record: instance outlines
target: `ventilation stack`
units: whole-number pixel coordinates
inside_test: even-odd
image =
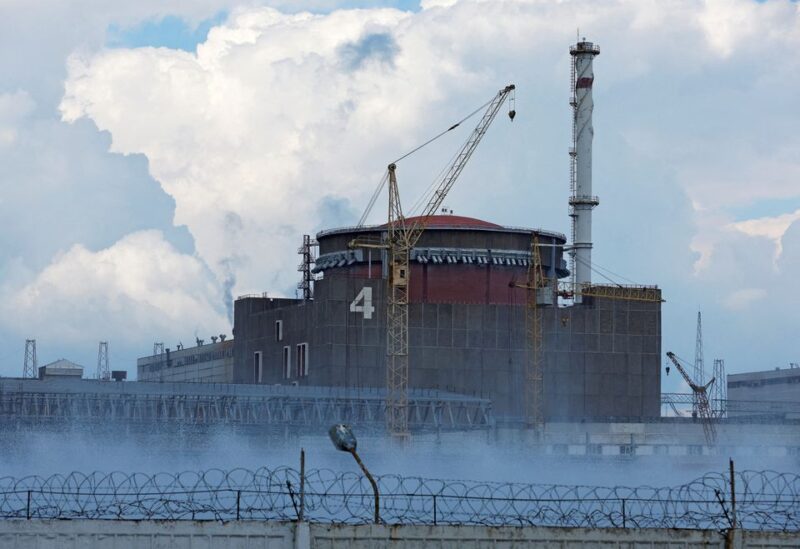
[[[569,211],[572,223],[571,272],[576,303],[581,301],[581,290],[591,282],[592,222],[592,209],[600,203],[598,197],[592,194],[592,148],[593,132],[592,121],[593,101],[592,97],[593,73],[593,58],[600,53],[599,47],[583,39],[569,49],[572,59],[571,81],[572,95],[570,103],[573,109],[573,145],[570,151],[571,166],[570,173],[571,195],[569,201]]]

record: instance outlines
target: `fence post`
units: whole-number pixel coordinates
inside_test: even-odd
[[[623,497],[622,502],[622,522],[623,528],[626,528],[626,501]]]
[[[31,490],[27,490],[27,499],[26,516],[27,520],[31,520]]]
[[[239,521],[240,519],[240,508],[241,490],[237,490],[236,505],[236,520]]]
[[[437,495],[433,494],[433,524],[437,526]]]
[[[734,531],[737,527],[736,496],[735,491],[735,477],[734,462],[732,458],[729,458],[730,482],[731,498],[731,502],[732,528]]]
[[[304,520],[304,516],[305,484],[305,453],[303,448],[301,448],[300,459],[300,507],[298,515],[298,520],[302,522]]]

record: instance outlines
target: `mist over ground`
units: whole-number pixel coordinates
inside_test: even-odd
[[[214,469],[299,467],[300,448],[306,449],[306,469],[329,468],[338,471],[359,471],[351,456],[335,450],[323,429],[317,434],[296,435],[288,431],[269,434],[231,428],[179,428],[149,431],[119,427],[74,424],[63,428],[31,429],[6,429],[0,439],[0,476],[22,477],[28,475],[45,476],[78,472],[174,473]],[[404,447],[381,435],[360,433],[356,430],[359,441],[359,454],[375,475],[393,474],[440,479],[576,485],[674,486],[689,482],[709,472],[727,472],[729,453],[733,454],[737,470],[774,470],[782,472],[800,472],[800,460],[796,457],[770,457],[767,451],[745,447],[713,456],[541,456],[525,442],[501,441],[491,432],[454,433],[419,435]]]

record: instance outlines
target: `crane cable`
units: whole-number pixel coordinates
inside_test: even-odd
[[[391,164],[395,164],[420,150],[443,136],[449,132],[457,128],[463,123],[474,116],[494,101],[495,97],[477,108],[469,114],[445,130],[413,149],[394,160]],[[373,207],[388,180],[388,173],[384,173],[368,203],[367,207],[360,218],[358,223],[358,227],[363,226]],[[431,188],[438,179],[438,176],[431,185]],[[430,186],[426,193],[430,192]]]
[[[365,210],[360,218],[357,226],[361,228],[364,224],[376,201],[388,180],[388,171],[385,171],[383,176],[371,197]]]
[[[633,285],[640,285],[640,284],[599,265],[595,262],[590,263],[582,259],[576,258],[576,262],[589,267],[591,271],[597,274],[617,286],[622,286],[617,281],[611,278],[602,271],[606,272]]]

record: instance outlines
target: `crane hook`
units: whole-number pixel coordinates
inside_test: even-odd
[[[516,111],[512,109],[508,113],[508,115],[511,121],[513,122],[514,119],[516,114]]]
[[[516,115],[515,104],[515,86],[509,86],[511,89],[509,100],[509,110],[508,115],[512,123]]]

